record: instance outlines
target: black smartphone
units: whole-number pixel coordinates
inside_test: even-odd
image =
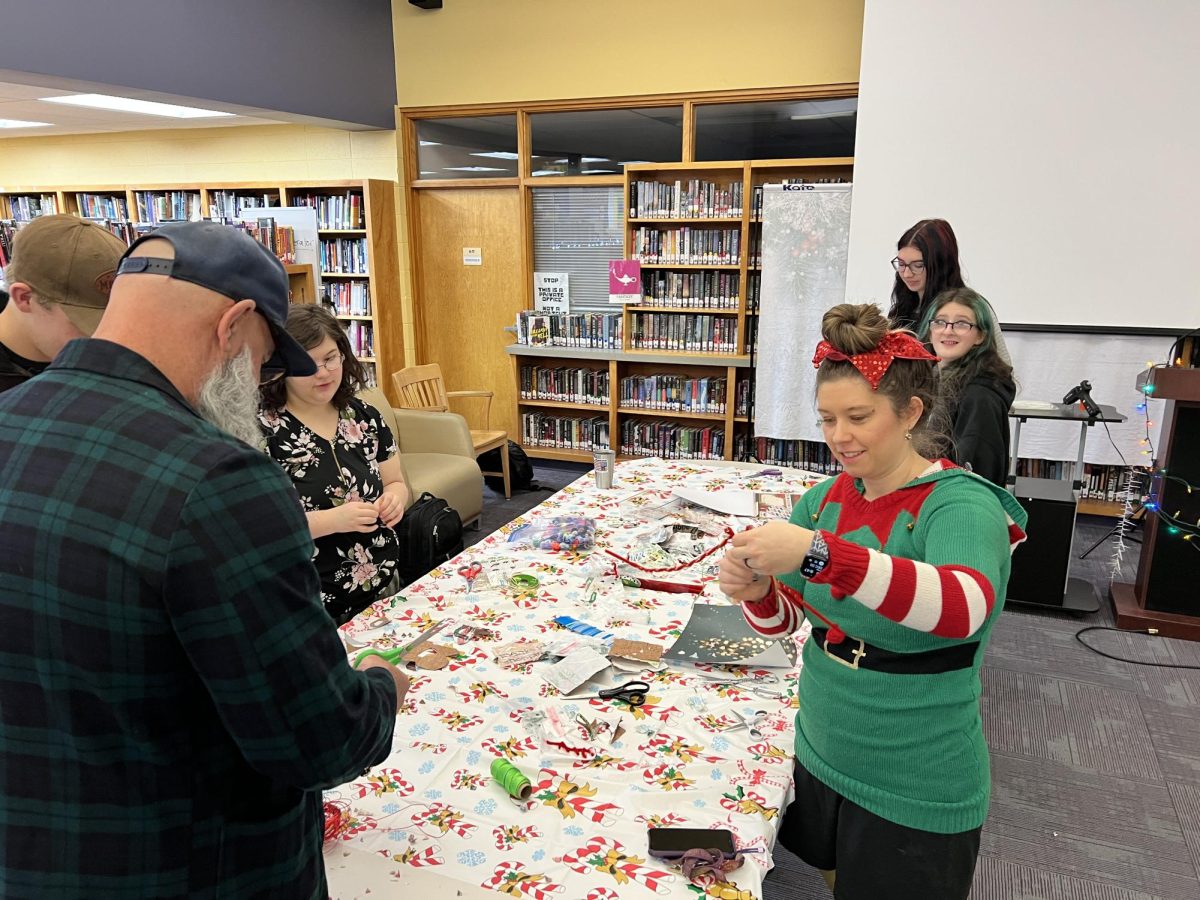
[[[736,854],[733,833],[727,829],[657,828],[649,828],[648,832],[649,854],[662,859],[671,859],[681,857],[687,850],[700,849],[717,849],[727,858],[733,858]]]

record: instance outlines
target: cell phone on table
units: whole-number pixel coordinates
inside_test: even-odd
[[[727,829],[668,828],[648,828],[649,854],[661,859],[673,859],[681,857],[687,851],[697,849],[716,849],[726,858],[736,857],[736,851],[733,833]]]

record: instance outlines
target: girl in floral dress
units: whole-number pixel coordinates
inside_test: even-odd
[[[400,520],[409,499],[394,438],[379,413],[354,395],[365,385],[365,370],[352,353],[345,331],[334,316],[317,305],[298,305],[291,308],[286,329],[307,350],[318,367],[315,375],[299,378],[283,378],[263,386],[260,420],[268,452],[293,479],[315,542],[314,562],[320,575],[324,605],[337,624],[343,624],[382,595],[396,573],[399,550],[394,527]]]

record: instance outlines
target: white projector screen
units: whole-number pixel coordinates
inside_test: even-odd
[[[1011,0],[1005,4],[944,0],[866,0],[846,300],[889,303],[893,273],[888,266],[901,233],[920,218],[945,217],[958,234],[965,279],[991,301],[1003,323],[1090,327],[1191,329],[1200,325],[1200,4],[1195,0]]]

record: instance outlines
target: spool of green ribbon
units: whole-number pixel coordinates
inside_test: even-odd
[[[491,763],[491,773],[494,779],[511,797],[523,801],[527,801],[531,795],[532,787],[528,778],[508,760],[502,757],[498,757]]]
[[[535,576],[525,573],[518,573],[511,576],[509,580],[509,586],[513,589],[522,592],[532,591],[537,589],[539,585],[539,581]]]

